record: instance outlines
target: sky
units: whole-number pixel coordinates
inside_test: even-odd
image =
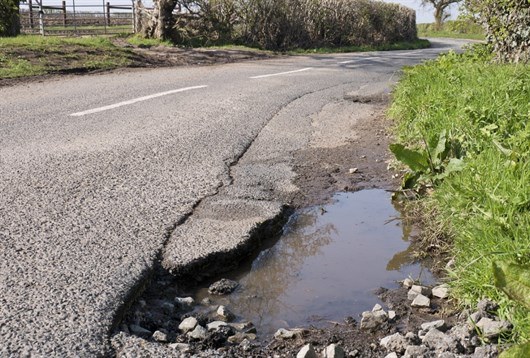
[[[433,8],[430,6],[421,7],[421,0],[383,0],[381,1],[392,3],[398,3],[414,9],[417,13],[417,23],[430,23],[434,22],[433,13]],[[113,5],[130,5],[132,1],[130,0],[75,0],[77,6],[80,6],[88,4],[94,5],[98,5],[108,1]],[[61,2],[61,0],[43,0],[44,5],[59,5]],[[458,14],[458,5],[452,5],[451,10],[452,18],[456,18]],[[148,5],[148,4],[153,2],[150,0],[144,0],[144,4]],[[71,4],[73,0],[67,0],[67,4]]]
[[[417,23],[432,23],[435,21],[433,16],[434,10],[432,6],[421,6],[421,0],[383,0],[381,1],[392,3],[398,3],[416,10],[417,16]],[[455,19],[458,15],[458,5],[451,5],[451,19]]]

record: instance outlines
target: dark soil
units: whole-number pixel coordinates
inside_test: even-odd
[[[298,174],[294,185],[301,189],[293,204],[296,207],[304,207],[321,204],[328,201],[336,192],[351,192],[363,189],[375,188],[391,190],[398,188],[399,181],[391,176],[395,173],[387,170],[388,164],[392,157],[388,149],[391,139],[388,129],[390,124],[384,113],[388,99],[379,99],[375,102],[369,101],[374,104],[374,113],[371,117],[363,118],[353,128],[359,137],[347,145],[330,149],[318,148],[300,151],[295,154],[295,170]],[[350,169],[358,168],[355,173],[350,173]],[[345,98],[345,100],[359,101],[353,98]]]

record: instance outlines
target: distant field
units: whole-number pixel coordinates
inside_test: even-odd
[[[468,20],[456,20],[454,21],[448,21],[444,23],[442,29],[436,30],[434,24],[418,24],[418,37],[433,37],[456,38],[466,39],[483,40],[485,39],[484,31],[480,26]]]

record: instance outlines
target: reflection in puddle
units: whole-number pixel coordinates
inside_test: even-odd
[[[211,297],[215,303],[226,304],[234,313],[255,324],[260,334],[270,334],[281,327],[292,327],[330,321],[340,321],[346,316],[357,317],[363,311],[371,309],[378,300],[373,291],[379,287],[396,288],[396,282],[409,276],[428,282],[433,279],[429,273],[418,264],[414,264],[408,252],[410,227],[403,225],[399,212],[392,204],[390,194],[382,190],[366,190],[361,192],[337,194],[333,203],[325,206],[306,209],[293,216],[286,226],[284,234],[274,246],[262,252],[252,264],[251,270],[237,275],[242,287],[228,297]],[[207,295],[206,289],[198,293],[199,299]]]

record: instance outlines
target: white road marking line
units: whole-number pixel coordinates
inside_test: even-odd
[[[314,69],[310,67],[309,68],[305,68],[297,70],[285,72],[278,73],[265,75],[255,76],[249,78],[253,79],[265,78],[270,77],[277,76],[289,74],[301,72],[306,71]]]
[[[84,115],[96,113],[116,108],[120,107],[155,98],[172,94],[186,91],[204,88],[209,87],[205,85],[197,86],[182,88],[154,94],[133,99],[102,107],[97,108],[75,113],[70,114],[70,116],[84,116]]]
[[[378,59],[378,57],[360,57],[354,60],[350,60],[341,62],[338,62],[338,64],[346,64],[353,63],[357,61],[368,60]]]

